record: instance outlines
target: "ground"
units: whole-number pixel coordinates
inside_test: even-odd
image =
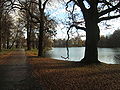
[[[32,68],[32,74],[40,84],[42,86],[43,90],[120,90],[120,65],[104,64],[102,63],[98,65],[89,65],[85,66],[80,64],[76,62],[66,61],[58,60],[47,58],[38,58],[35,54],[31,52],[27,52],[28,57],[29,55],[31,56],[33,56],[28,58],[29,64],[31,64]]]
[[[47,58],[41,58],[36,56],[36,53],[28,51],[27,51],[25,56],[25,51],[22,49],[18,49],[20,50],[17,50],[7,53],[5,57],[1,57],[0,60],[0,90],[120,90],[120,65],[104,64],[102,63],[98,65],[81,65],[80,63],[69,61],[58,60]]]
[[[31,75],[31,68],[29,64],[27,62],[27,57],[26,57],[24,49],[17,49],[19,50],[10,51],[12,52],[2,53],[2,55],[0,57],[0,90],[33,90],[33,87],[36,90],[37,90],[36,83],[33,81],[35,81],[33,77]]]

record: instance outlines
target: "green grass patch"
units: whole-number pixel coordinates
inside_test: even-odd
[[[26,50],[26,54],[30,56],[37,56],[38,54],[38,50],[37,49],[34,49],[30,50]]]
[[[0,54],[5,54],[13,50],[14,49],[5,49],[1,51]]]

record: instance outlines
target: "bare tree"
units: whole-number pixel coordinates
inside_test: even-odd
[[[43,46],[44,48],[43,44],[44,32],[45,34],[47,30],[50,31],[49,28],[52,28],[50,27],[46,28],[48,23],[51,23],[52,19],[50,21],[50,17],[49,19],[47,18],[49,22],[48,21],[46,25],[46,17],[45,19],[46,16],[45,11],[47,4],[51,1],[49,0],[22,0],[24,1],[18,0],[14,0],[19,3],[14,3],[16,2],[12,1],[11,2],[13,6],[13,8],[19,8],[21,10],[26,10],[26,11],[30,17],[30,19],[31,17],[30,22],[32,21],[32,23],[36,23],[37,25],[38,28],[39,26],[38,40],[39,40],[38,43],[38,56],[43,56]],[[32,8],[33,5],[37,6],[36,7],[35,11],[33,12],[34,11],[28,8]]]
[[[71,18],[73,21],[71,25],[70,24],[70,28],[75,27],[76,29],[80,29],[85,31],[86,33],[85,51],[85,55],[81,62],[86,63],[84,64],[96,63],[100,63],[98,59],[98,56],[97,45],[100,38],[100,30],[98,24],[99,23],[104,20],[108,20],[120,17],[119,10],[120,12],[120,1],[118,0],[69,0],[67,3],[66,9],[72,14]],[[79,7],[82,13],[84,21],[85,26],[79,26],[84,22],[82,21],[78,21],[75,19],[74,10],[75,12],[75,7]],[[72,11],[68,10],[69,4],[72,3],[73,5]],[[112,14],[113,13],[115,14]]]
[[[0,52],[2,50],[2,46],[5,47],[6,43],[6,40],[2,40],[3,38],[3,34],[8,34],[9,30],[11,26],[10,23],[13,22],[9,19],[12,18],[8,16],[10,16],[9,13],[10,15],[9,11],[10,12],[12,8],[12,3],[11,5],[10,1],[6,0],[0,0]],[[6,27],[4,29],[3,24],[5,25],[4,23],[6,22]],[[4,18],[7,16],[9,18]],[[7,36],[7,40],[8,41],[8,38]],[[7,44],[9,43],[7,42]],[[9,25],[10,25],[10,26],[9,27]]]

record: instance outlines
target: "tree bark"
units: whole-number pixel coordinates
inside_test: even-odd
[[[44,27],[44,22],[43,17],[44,19],[43,15],[44,17],[44,11],[45,10],[41,9],[40,22],[39,34],[38,38],[39,37],[38,50],[38,56],[42,57],[43,55],[43,39]]]
[[[98,56],[97,45],[100,38],[99,32],[100,32],[98,25],[97,19],[98,21],[97,16],[97,14],[90,13],[92,14],[88,14],[85,18],[85,20],[86,24],[85,22],[86,28],[86,36],[85,49],[85,53],[84,57],[81,61],[81,63],[87,64],[100,63],[98,59]]]
[[[2,30],[1,20],[2,16],[0,12],[0,51],[2,51],[2,31],[1,28]]]
[[[38,39],[39,37],[38,48],[38,56],[42,57],[43,55],[43,42],[44,28],[44,9],[40,8],[40,13],[41,11],[40,16],[40,23],[39,34]]]
[[[10,40],[9,36],[10,38],[10,31],[7,31],[7,39],[6,43],[7,45],[7,49],[9,49]]]
[[[38,50],[38,56],[42,57],[43,55],[43,28],[42,30],[43,26],[42,28],[40,24],[41,29],[40,27],[39,32],[39,37]]]
[[[28,14],[27,19],[27,50],[31,50],[31,27],[29,18],[30,18]]]
[[[9,49],[9,38],[7,38],[7,49]]]

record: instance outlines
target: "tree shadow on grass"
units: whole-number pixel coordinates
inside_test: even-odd
[[[88,66],[88,67],[91,66],[91,65],[88,65],[88,64],[84,64],[80,62],[74,62],[74,61],[55,60],[55,59],[50,59],[50,58],[47,58],[47,61],[46,58],[42,58],[42,60],[41,60],[41,58],[37,56],[29,56],[28,58],[31,58],[31,59],[38,59],[38,60],[41,60],[41,61],[34,65],[35,68],[40,68],[40,69],[67,69],[67,68],[70,69],[70,68],[80,68],[80,67],[85,67],[85,66]],[[101,65],[101,64],[92,64],[92,65]],[[42,60],[44,60],[42,61]],[[36,60],[37,61],[37,60]],[[51,61],[52,60],[52,61]]]
[[[68,83],[71,83],[72,80],[77,80],[75,81],[78,85],[77,79],[81,80],[79,81],[80,85],[79,85],[82,89],[86,84],[90,87],[87,87],[92,89],[91,90],[94,88],[96,90],[105,90],[104,85],[105,87],[105,84],[108,89],[109,90],[109,88],[113,88],[114,87],[114,83],[113,86],[111,85],[113,80],[116,84],[115,86],[119,88],[119,84],[116,83],[119,81],[120,70],[118,66],[117,69],[115,65],[115,69],[112,65],[109,66],[105,65],[105,66],[100,64],[96,65],[97,64],[90,65],[86,65],[79,63],[81,62],[66,61],[50,59],[42,58],[43,59],[36,57],[29,57],[32,58],[34,62],[35,61],[34,59],[38,60],[38,62],[32,65],[32,69],[35,75],[36,81],[38,81],[42,78],[43,79],[47,78],[46,80],[52,83],[51,84],[49,85],[56,83],[58,84],[54,84],[58,86],[55,87],[58,88],[59,83],[64,84],[64,79],[65,81],[69,79],[71,81],[69,82],[68,80]],[[104,89],[98,89],[98,87],[102,87]],[[109,85],[109,86],[106,85],[110,84]],[[97,86],[94,86],[95,84]],[[72,87],[75,85],[71,86]],[[53,83],[51,82],[55,82]],[[91,83],[92,81],[93,83]],[[94,85],[92,84],[94,83]],[[54,85],[52,86],[54,87]],[[87,90],[89,89],[85,89]]]

